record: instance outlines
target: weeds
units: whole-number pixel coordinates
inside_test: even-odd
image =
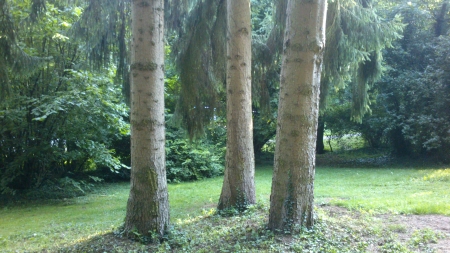
[[[246,211],[230,217],[223,217],[215,213],[207,212],[200,216],[179,221],[172,225],[169,232],[160,243],[145,245],[127,240],[111,233],[77,244],[71,247],[61,247],[56,250],[62,252],[94,252],[105,251],[126,252],[268,252],[350,252],[354,253],[361,252],[367,252],[369,247],[377,247],[379,252],[411,252],[413,248],[397,240],[393,234],[387,229],[376,233],[381,220],[374,220],[371,215],[351,213],[344,215],[334,215],[329,211],[317,208],[316,225],[311,229],[302,228],[298,231],[287,234],[276,234],[266,229],[267,217],[267,207],[263,202],[249,207]],[[430,241],[428,231],[423,231],[418,234],[423,244],[422,249],[424,249]]]
[[[416,247],[423,247],[423,245],[426,245],[432,243],[437,243],[439,239],[443,239],[445,236],[441,233],[436,232],[430,229],[423,229],[421,230],[416,230],[413,234],[410,240],[410,244]]]

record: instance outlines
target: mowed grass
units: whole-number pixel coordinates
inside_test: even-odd
[[[86,196],[46,204],[38,203],[28,203],[21,205],[4,207],[0,208],[0,252],[35,251],[53,247],[67,247],[88,240],[93,237],[112,231],[121,225],[125,216],[125,211],[129,190],[129,183],[117,183],[103,186]],[[450,215],[450,169],[441,168],[421,169],[396,169],[316,168],[315,193],[316,204],[327,204],[343,206],[352,209],[360,209],[372,212],[382,212],[424,214],[437,214]],[[207,213],[214,209],[218,200],[222,184],[222,177],[195,182],[169,184],[169,190],[172,222],[174,223]],[[272,166],[259,166],[256,171],[256,189],[258,201],[263,205],[268,206],[270,194],[272,170]]]
[[[316,185],[316,204],[325,203],[329,203],[353,209],[360,209],[368,211],[397,213],[406,214],[437,214],[450,215],[450,169],[391,169],[387,168],[379,169],[349,169],[321,168],[317,170]]]

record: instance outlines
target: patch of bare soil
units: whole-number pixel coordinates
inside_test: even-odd
[[[406,215],[384,214],[380,214],[378,215],[374,215],[376,219],[380,221],[386,231],[390,231],[391,233],[395,234],[399,241],[404,245],[411,243],[411,240],[416,232],[428,229],[438,234],[443,235],[443,238],[439,238],[437,242],[429,243],[427,246],[439,253],[450,253],[450,217],[442,215]],[[322,208],[331,216],[337,217],[342,216],[350,216],[355,219],[359,219],[361,215],[358,212],[350,211],[344,208],[335,206],[323,206]],[[369,247],[368,252],[381,252],[375,247]]]
[[[414,231],[426,229],[430,229],[435,232],[442,233],[445,237],[438,240],[437,243],[430,244],[429,246],[437,251],[437,252],[448,253],[450,252],[450,217],[441,215],[380,215],[379,217],[383,220],[386,225],[395,225],[399,224],[407,229],[398,233],[398,238],[403,242],[409,241]]]

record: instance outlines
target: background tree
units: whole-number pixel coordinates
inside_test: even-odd
[[[109,65],[102,65],[104,70],[88,69],[85,63],[90,61],[84,49],[86,44],[73,38],[72,32],[85,8],[83,1],[78,4],[73,3],[72,8],[66,8],[65,1],[57,1],[49,3],[34,1],[3,1],[0,19],[6,22],[1,22],[0,49],[2,80],[0,85],[8,85],[9,93],[1,92],[0,109],[0,190],[4,193],[13,192],[19,189],[31,189],[46,185],[56,190],[61,181],[71,182],[68,177],[72,178],[104,167],[116,170],[121,169],[121,164],[113,148],[113,142],[128,133],[128,127],[124,119],[128,114],[120,93],[120,88],[114,85],[114,68]],[[57,194],[57,190],[51,192]]]
[[[127,212],[124,227],[124,231],[129,233],[135,231],[144,236],[149,236],[154,232],[161,237],[168,228],[169,220],[169,209],[165,161],[165,133],[164,110],[164,0],[152,0],[150,1],[133,1],[131,10],[132,22],[131,71],[131,111],[130,115],[131,127],[131,183],[130,194],[127,205]]]
[[[344,89],[349,88],[352,92],[349,98],[353,104],[350,116],[359,123],[365,113],[370,112],[369,91],[374,82],[381,74],[382,50],[391,45],[394,40],[399,38],[402,27],[399,16],[387,19],[379,15],[375,4],[371,1],[356,1],[338,0],[330,3],[328,12],[326,34],[329,47],[325,48],[324,61],[321,85],[321,114],[326,113],[327,103],[329,99],[327,95],[331,89]],[[255,152],[257,153],[264,144],[275,135],[275,128],[274,123],[277,113],[271,113],[276,107],[279,82],[279,66],[282,43],[279,39],[283,37],[281,31],[284,26],[285,14],[282,10],[286,8],[286,0],[280,0],[273,3],[259,0],[253,14],[254,25],[257,29],[253,36],[253,84],[255,120],[254,136]],[[321,121],[319,125],[325,127],[325,122]],[[323,140],[322,134],[316,139]]]
[[[406,25],[403,38],[397,42],[393,48],[388,50],[386,56],[386,62],[389,67],[386,76],[382,78],[378,84],[378,104],[382,105],[381,116],[385,119],[385,123],[379,127],[383,133],[384,144],[391,148],[395,154],[403,156],[408,155],[418,156],[423,155],[431,155],[442,161],[448,160],[448,153],[449,141],[447,132],[449,124],[448,111],[448,86],[447,69],[448,45],[449,41],[448,30],[442,29],[437,32],[435,27],[448,27],[448,16],[447,1],[412,1],[407,3],[401,3],[390,11],[390,15],[401,14]]]
[[[370,103],[371,114],[365,116],[361,124],[355,124],[342,118],[345,113],[350,113],[351,106],[347,102],[354,95],[348,91],[342,90],[329,96],[330,109],[325,112],[326,128],[334,133],[359,133],[366,141],[368,146],[376,148],[387,148],[396,156],[432,157],[436,161],[448,161],[448,155],[448,126],[446,90],[448,86],[445,73],[446,65],[444,58],[448,55],[447,49],[449,13],[447,1],[428,1],[390,2],[378,1],[376,7],[379,11],[379,17],[389,21],[401,16],[404,23],[403,28],[402,38],[392,42],[392,46],[383,50],[385,69],[385,73],[383,77],[372,85],[372,92],[367,93]],[[441,27],[438,33],[436,27]]]
[[[296,225],[311,227],[314,222],[313,214],[315,155],[315,150],[319,109],[320,78],[322,62],[322,56],[325,45],[326,1],[301,1],[289,0],[287,9],[286,30],[285,34],[280,85],[280,93],[274,170],[270,203],[269,224],[269,230],[290,230]]]

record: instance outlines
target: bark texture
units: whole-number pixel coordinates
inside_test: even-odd
[[[218,207],[219,210],[234,207],[240,209],[245,209],[247,205],[255,203],[254,166],[253,129],[251,99],[251,23],[250,0],[227,0],[227,76],[227,138],[226,165],[223,185]]]
[[[314,223],[313,214],[315,158],[319,104],[320,78],[322,59],[325,42],[326,0],[288,0],[286,26],[280,83],[280,92],[274,170],[270,202],[269,229],[276,231],[290,230],[296,225],[311,227]]]
[[[131,58],[131,112],[130,116],[131,124],[131,186],[124,227],[125,232],[136,231],[143,235],[147,236],[154,232],[163,236],[169,222],[169,209],[165,162],[165,135],[164,112],[164,42],[163,38],[164,32],[164,9],[163,0],[133,0],[132,5],[132,35]]]

